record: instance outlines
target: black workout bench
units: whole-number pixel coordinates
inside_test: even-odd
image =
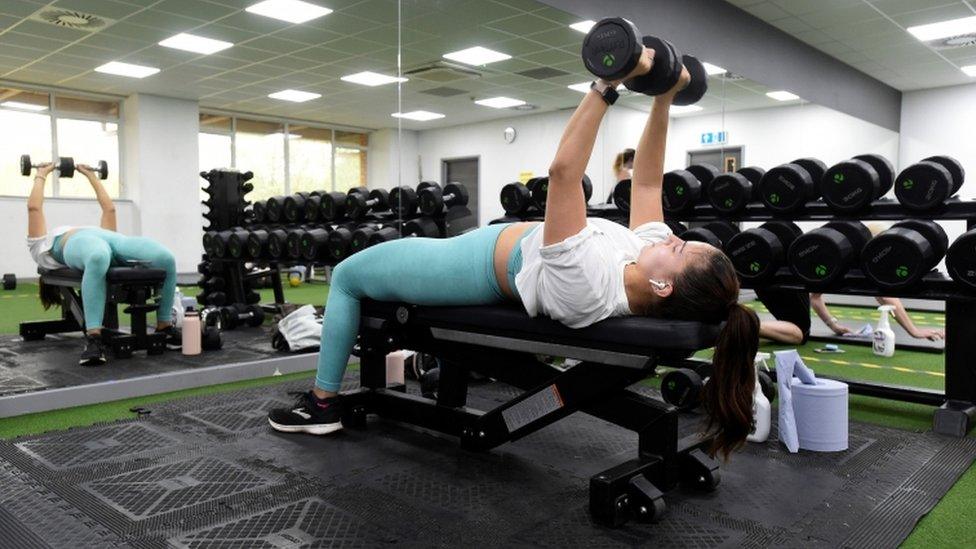
[[[365,428],[367,413],[460,437],[463,449],[484,450],[524,437],[579,410],[638,433],[638,457],[591,477],[589,509],[595,522],[616,527],[631,519],[655,522],[665,510],[663,494],[682,482],[705,490],[715,489],[720,480],[718,463],[702,451],[712,439],[694,435],[679,439],[677,408],[627,389],[631,384],[653,375],[658,364],[679,365],[695,351],[712,346],[721,326],[637,317],[611,318],[584,329],[571,329],[548,318],[530,318],[523,310],[504,306],[454,307],[427,307],[368,301],[363,303],[358,350],[361,361],[361,388],[344,393],[345,425]],[[411,349],[442,358],[437,401],[405,393],[405,387],[387,385],[385,356],[396,349]],[[466,407],[469,371],[479,372],[524,390],[521,395],[487,412]],[[536,354],[579,359],[578,365],[563,369],[539,361]]]
[[[158,309],[158,304],[147,302],[158,292],[164,281],[166,274],[164,270],[133,266],[109,268],[106,277],[107,285],[106,302],[102,333],[103,340],[116,358],[129,358],[135,350],[146,350],[149,355],[162,354],[166,348],[166,335],[162,333],[147,333],[147,314]],[[20,324],[20,335],[26,341],[42,340],[46,335],[84,330],[84,313],[80,289],[84,272],[70,268],[50,269],[39,268],[40,282],[46,285],[58,287],[62,297],[62,318],[58,320],[24,322]],[[117,304],[128,304],[124,311],[132,317],[128,334],[119,330]]]

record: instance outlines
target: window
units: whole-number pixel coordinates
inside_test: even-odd
[[[252,171],[254,190],[247,196],[250,201],[262,200],[274,196],[301,192],[338,190],[343,192],[351,187],[366,185],[366,150],[368,135],[364,133],[335,130],[311,123],[257,120],[229,115],[203,112],[200,116],[199,150],[201,171],[228,166],[243,171]]]
[[[54,93],[0,87],[0,126],[6,129],[0,139],[0,195],[26,196],[30,191],[32,178],[21,175],[19,168],[19,155],[29,154],[34,164],[52,161],[57,156],[72,157],[76,164],[96,165],[99,160],[107,161],[110,176],[102,182],[111,197],[120,197],[119,120],[119,101],[95,99],[68,94]],[[79,173],[69,180],[56,173],[49,179],[45,196],[94,198],[94,191],[83,176]]]

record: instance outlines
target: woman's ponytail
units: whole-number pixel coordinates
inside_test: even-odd
[[[711,377],[704,390],[703,402],[708,415],[707,430],[715,437],[711,449],[712,455],[721,454],[726,460],[732,451],[741,446],[752,429],[753,417],[752,410],[755,379],[754,362],[758,347],[759,319],[754,311],[734,302],[728,309],[726,324],[719,335],[712,360],[713,364]]]

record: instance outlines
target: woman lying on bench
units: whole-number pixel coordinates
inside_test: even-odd
[[[341,429],[341,401],[337,395],[359,326],[360,302],[364,298],[432,306],[493,304],[508,300],[519,302],[530,316],[545,315],[577,329],[610,317],[633,314],[714,323],[727,322],[717,341],[714,368],[704,399],[709,415],[708,429],[716,433],[714,450],[726,454],[744,442],[752,423],[753,360],[758,346],[758,317],[737,302],[739,286],[731,261],[718,249],[703,243],[682,241],[663,223],[662,196],[663,167],[670,105],[675,94],[690,81],[686,70],[675,88],[653,99],[653,107],[636,151],[629,228],[601,218],[587,219],[581,181],[608,105],[598,91],[588,91],[568,123],[549,169],[548,199],[544,222],[490,225],[451,239],[408,238],[376,245],[346,259],[335,268],[325,314],[315,387],[290,408],[273,410],[268,417],[272,427],[280,431],[325,434]],[[647,50],[632,76],[650,71],[652,54]],[[618,82],[598,82],[598,86],[615,86]]]
[[[172,345],[179,345],[182,336],[172,322],[172,311],[176,281],[175,259],[172,253],[157,242],[145,237],[129,237],[116,232],[116,213],[114,204],[91,167],[80,164],[76,169],[86,176],[93,188],[102,211],[100,227],[84,226],[60,226],[48,232],[43,211],[44,189],[48,176],[54,168],[51,163],[38,167],[28,201],[28,247],[33,258],[39,266],[48,269],[58,269],[66,266],[83,271],[81,289],[86,335],[86,346],[80,358],[81,365],[97,365],[105,363],[106,357],[101,339],[107,292],[106,273],[113,264],[119,265],[131,260],[148,261],[151,267],[166,270],[166,276],[160,296],[156,330],[167,333],[167,342]],[[61,296],[57,288],[40,283],[40,297],[45,309],[61,304]]]

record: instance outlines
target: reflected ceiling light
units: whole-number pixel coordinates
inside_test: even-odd
[[[444,114],[431,112],[422,110],[416,110],[404,113],[392,113],[391,116],[396,118],[400,118],[418,121],[429,121],[446,117]]]
[[[299,0],[264,0],[244,9],[248,12],[297,24],[303,23],[327,15],[334,10]]]
[[[283,138],[287,135],[284,132],[277,132],[275,133],[267,134],[267,137]],[[299,139],[302,137],[300,134],[290,133],[287,134],[288,139]]]
[[[765,93],[767,96],[778,101],[790,101],[800,99],[800,97],[788,91],[773,91]]]
[[[669,110],[670,114],[675,115],[685,114],[694,112],[698,112],[704,110],[701,106],[695,105],[672,105]]]
[[[444,58],[470,65],[477,66],[485,65],[491,63],[511,59],[511,56],[503,53],[479,46],[449,53],[443,55]]]
[[[340,78],[343,81],[359,84],[372,87],[399,82],[405,82],[409,80],[405,78],[385,75],[368,71],[358,73],[344,76]]]
[[[967,65],[969,66],[960,67],[962,71],[969,76],[974,77],[976,77],[976,65]]]
[[[573,29],[582,33],[588,33],[591,28],[597,23],[592,20],[585,20],[569,25]]]
[[[713,75],[723,74],[727,72],[724,68],[718,66],[707,62],[703,62],[702,64],[706,72],[706,74],[710,76]]]
[[[97,72],[107,74],[131,77],[136,78],[144,78],[160,72],[159,68],[113,61],[102,65],[94,69]]]
[[[586,93],[590,90],[591,82],[583,82],[567,86],[568,88],[581,93]],[[624,91],[628,91],[626,87],[621,83],[615,88],[619,92]]]
[[[212,54],[230,48],[233,44],[225,41],[208,38],[187,33],[181,33],[159,42],[159,45],[166,47],[207,55]]]
[[[48,109],[48,106],[28,103],[16,101],[4,101],[6,102],[0,103],[0,107],[6,107],[19,109],[33,111],[43,111]]]
[[[917,38],[922,41],[928,41],[976,32],[976,16],[961,18],[935,23],[908,27],[906,30]]]
[[[280,91],[267,95],[270,98],[294,102],[299,103],[304,102],[321,97],[321,94],[290,89]]]
[[[515,107],[520,105],[524,105],[526,102],[521,100],[500,96],[497,97],[494,97],[475,101],[476,104],[493,108],[500,109]]]

